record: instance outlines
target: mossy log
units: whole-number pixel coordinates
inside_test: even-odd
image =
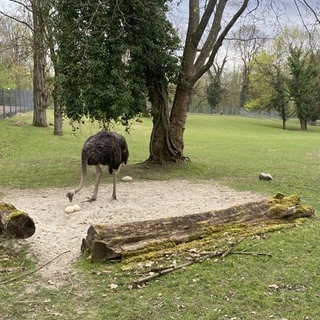
[[[82,251],[88,250],[93,261],[121,260],[123,255],[138,254],[147,248],[150,251],[165,247],[166,244],[175,245],[209,237],[218,228],[222,226],[236,224],[253,224],[271,222],[280,224],[283,221],[293,221],[298,218],[305,217],[310,217],[314,214],[314,210],[309,207],[301,205],[299,197],[294,195],[286,197],[280,193],[271,199],[239,205],[226,209],[196,214],[136,222],[112,225],[93,225],[89,227],[86,238],[82,242]]]
[[[15,208],[12,204],[4,203],[0,203],[0,234],[3,234],[13,238],[24,239],[32,236],[35,232],[35,225],[33,219],[26,213]]]

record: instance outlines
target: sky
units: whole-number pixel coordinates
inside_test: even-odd
[[[282,27],[289,25],[302,25],[301,16],[307,21],[314,21],[314,17],[301,6],[299,6],[300,10],[300,15],[295,4],[300,2],[303,0],[261,0],[260,3],[260,8],[255,12],[256,20],[260,20],[261,24],[263,22],[265,26],[271,29]],[[168,14],[169,19],[173,22],[175,26],[179,29],[185,28],[188,22],[188,6],[189,0],[173,0],[169,6],[170,10]],[[314,8],[316,8],[320,16],[320,0],[308,0],[308,3]],[[256,5],[256,1],[251,0],[251,8]],[[205,0],[200,2],[205,3]],[[272,2],[272,8],[270,5]]]
[[[295,27],[299,26],[303,30],[303,21],[311,28],[315,20],[313,15],[307,12],[304,8],[300,7],[300,14],[298,11],[295,3],[303,0],[260,0],[260,7],[253,13],[249,15],[247,13],[243,14],[243,18],[240,19],[238,25],[234,27],[228,35],[230,38],[232,32],[238,28],[240,24],[251,24],[254,22],[265,36],[271,39],[277,34],[287,27]],[[189,0],[174,0],[170,5],[170,10],[168,14],[169,19],[177,29],[179,37],[181,38],[183,43],[187,28],[188,20],[188,8]],[[220,57],[225,55],[226,50],[229,50],[228,56],[230,55],[229,59],[237,60],[236,53],[230,53],[230,49],[226,48],[227,44],[225,40],[223,47],[220,50]],[[315,9],[316,7],[320,17],[320,0],[308,0],[308,1]],[[251,3],[251,10],[256,1],[252,0]],[[320,29],[319,23],[317,26],[318,30]],[[272,7],[270,7],[270,2],[272,2]],[[232,46],[229,42],[229,47]],[[206,1],[202,1],[203,4]],[[233,1],[234,3],[238,1]]]
[[[295,25],[297,24],[301,24],[301,18],[297,10],[295,3],[300,3],[304,0],[260,0],[260,8],[257,12],[258,18],[266,20],[269,24],[270,27],[275,25],[275,21],[279,21],[282,25],[289,24]],[[174,0],[169,3],[170,11],[168,14],[169,19],[173,22],[178,29],[186,28],[185,27],[188,21],[188,6],[189,0]],[[16,6],[11,0],[0,0],[0,10],[5,11],[14,11]],[[320,17],[320,0],[308,0],[308,2],[312,7],[316,9]],[[300,14],[305,18],[309,18],[307,12],[300,6],[301,10]],[[250,0],[249,5],[254,6],[257,0]],[[228,3],[235,3],[239,1],[233,0],[234,1],[229,0]],[[209,0],[203,0],[199,3],[205,3]],[[270,3],[272,3],[273,9],[270,9]],[[267,4],[268,9],[264,8]]]

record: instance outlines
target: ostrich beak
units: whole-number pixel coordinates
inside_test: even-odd
[[[66,196],[67,196],[70,202],[71,203],[73,199],[74,193],[70,192],[68,192]]]

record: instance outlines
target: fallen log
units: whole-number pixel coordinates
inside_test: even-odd
[[[15,208],[12,204],[4,203],[0,203],[0,234],[3,234],[13,238],[24,239],[32,236],[35,232],[35,225],[33,219],[26,213]]]
[[[147,251],[158,250],[167,246],[177,245],[209,237],[218,230],[217,228],[228,225],[245,225],[269,223],[278,224],[282,222],[293,222],[295,219],[303,217],[310,217],[314,214],[314,210],[310,207],[302,205],[298,196],[293,195],[287,197],[279,193],[270,199],[234,206],[230,208],[221,210],[189,215],[121,224],[109,225],[93,225],[89,227],[86,238],[82,242],[81,251],[89,250],[93,262],[112,260],[120,260],[125,255],[141,254]]]

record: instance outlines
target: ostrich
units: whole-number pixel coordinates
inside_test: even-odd
[[[82,148],[81,163],[82,171],[80,185],[75,189],[66,193],[71,203],[73,199],[73,196],[83,188],[87,172],[87,165],[96,165],[96,176],[94,192],[91,197],[87,201],[91,202],[97,199],[98,190],[102,172],[100,165],[108,165],[109,169],[109,173],[113,175],[113,188],[112,199],[116,199],[116,177],[121,165],[126,165],[129,155],[129,153],[126,141],[124,137],[114,132],[101,131],[87,139]]]

